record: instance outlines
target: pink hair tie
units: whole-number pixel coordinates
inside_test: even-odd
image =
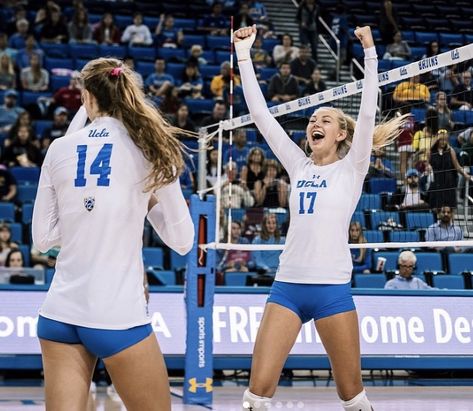
[[[114,77],[119,77],[122,72],[123,71],[121,67],[117,67],[113,68],[110,72],[110,75]]]

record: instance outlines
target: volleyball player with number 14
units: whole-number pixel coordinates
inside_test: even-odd
[[[45,301],[41,308],[38,324],[45,378],[46,406],[48,410],[85,410],[92,374],[98,357],[102,358],[118,393],[128,410],[169,411],[171,407],[169,384],[164,360],[148,317],[143,282],[142,239],[144,220],[147,216],[163,242],[183,255],[192,247],[194,235],[193,224],[179,184],[179,174],[183,167],[181,146],[175,135],[183,131],[168,125],[153,106],[146,101],[135,73],[119,60],[101,58],[89,62],[81,71],[83,106],[73,120],[66,136],[54,141],[49,148],[42,167],[32,224],[34,246],[43,252],[57,245],[61,247],[53,280]],[[87,116],[92,122],[85,127]]]
[[[256,35],[256,26],[238,29],[233,35],[246,103],[257,127],[289,174],[292,189],[289,202],[291,218],[284,251],[281,255],[277,274],[269,295],[254,347],[249,388],[244,393],[243,410],[264,409],[274,395],[282,368],[304,322],[313,320],[328,355],[343,408],[348,411],[368,411],[372,409],[362,384],[358,319],[351,293],[350,283],[352,268],[352,261],[348,243],[348,229],[351,218],[361,195],[363,182],[369,167],[371,150],[388,144],[395,139],[405,118],[401,117],[375,127],[378,90],[377,57],[370,27],[357,28],[354,33],[364,47],[365,77],[357,123],[339,109],[324,107],[315,110],[306,129],[309,156],[294,143],[270,113],[258,84],[250,57],[250,50]]]

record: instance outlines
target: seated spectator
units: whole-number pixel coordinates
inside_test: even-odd
[[[181,100],[179,97],[179,91],[177,87],[172,86],[166,90],[164,94],[156,102],[158,103],[159,109],[163,114],[166,114],[168,119],[176,112],[181,104]]]
[[[439,89],[449,94],[452,94],[454,89],[460,84],[460,75],[458,71],[459,69],[458,65],[455,64],[447,67],[444,72],[441,73],[438,80]]]
[[[172,75],[166,73],[165,71],[166,65],[165,60],[161,58],[157,58],[155,61],[155,72],[150,74],[146,79],[144,84],[149,94],[154,97],[164,97],[167,91],[173,88],[175,84],[175,80]]]
[[[414,160],[415,168],[420,171],[424,172],[428,163],[430,155],[430,151],[433,144],[435,140],[433,134],[432,136],[432,131],[429,127],[425,126],[422,130],[418,130],[414,135],[412,143],[412,147],[414,151],[413,160]]]
[[[465,110],[472,110],[473,106],[473,90],[471,82],[472,74],[468,69],[462,73],[462,82],[455,87],[450,101],[450,106],[452,109]]]
[[[247,186],[250,191],[254,192],[254,186],[256,181],[263,181],[265,174],[263,170],[263,166],[265,159],[265,155],[263,151],[260,147],[253,147],[249,152],[247,158],[246,165],[243,166],[241,170],[241,174],[240,178],[241,184]]]
[[[438,129],[442,129],[453,130],[455,125],[452,119],[452,114],[447,104],[447,94],[443,91],[438,91],[436,94],[435,111],[437,119],[437,128],[432,130],[436,133]]]
[[[175,114],[171,119],[171,124],[184,130],[194,132],[196,131],[196,125],[192,120],[189,115],[189,111],[188,107],[185,103],[181,103],[178,109]],[[193,139],[187,135],[180,136],[180,140]]]
[[[253,207],[255,200],[247,187],[241,185],[239,181],[236,177],[238,176],[238,165],[234,162],[228,162],[225,167],[225,172],[222,177],[221,190],[221,206],[224,208],[244,208]],[[232,183],[231,194],[230,193],[230,182]],[[215,194],[218,187],[215,187]]]
[[[253,45],[250,51],[251,59],[256,69],[265,68],[272,64],[272,59],[267,50],[263,49],[263,39],[261,36],[257,36]]]
[[[4,97],[4,104],[0,106],[0,137],[1,135],[5,136],[16,121],[19,115],[25,110],[21,107],[17,106],[18,93],[15,90],[11,89],[5,92]]]
[[[12,241],[11,236],[11,230],[9,225],[3,222],[0,226],[0,266],[5,266],[6,260],[8,256],[12,250],[17,250],[19,245]]]
[[[307,86],[311,81],[311,76],[313,72],[316,68],[316,63],[311,57],[311,51],[309,45],[302,45],[300,48],[299,56],[292,60],[290,64],[291,70],[291,74],[297,79],[299,86]]]
[[[399,269],[399,273],[392,279],[386,282],[384,289],[407,290],[434,289],[417,277],[413,276],[417,259],[415,255],[412,251],[403,251],[399,254],[398,261]]]
[[[203,80],[196,65],[187,62],[182,78],[182,82],[178,89],[180,98],[184,98],[188,97],[194,99],[203,99],[202,93],[203,85]]]
[[[29,66],[32,55],[35,54],[39,56],[42,65],[44,61],[44,53],[42,49],[38,47],[38,45],[35,39],[34,35],[30,34],[26,38],[25,47],[18,51],[16,58],[16,62],[17,66],[20,70]]]
[[[220,121],[225,119],[227,108],[223,100],[216,100],[214,106],[210,115],[203,118],[200,124],[201,127],[205,127],[216,124],[216,126],[207,128],[207,132],[210,133],[214,131],[218,128],[218,124]],[[228,136],[229,134],[228,131],[223,133],[223,136],[226,141],[228,141]]]
[[[5,261],[5,267],[12,268],[24,268],[24,262],[23,253],[17,248],[15,249],[11,249],[9,253],[7,255]]]
[[[238,30],[239,28],[248,27],[252,26],[255,23],[253,19],[250,15],[250,11],[248,3],[241,3],[238,13],[238,14],[234,19],[234,30]]]
[[[214,187],[216,183],[217,179],[218,169],[218,156],[219,154],[217,148],[212,148],[207,151],[206,172],[206,181],[208,187]],[[223,174],[223,169],[221,169],[221,173]],[[215,190],[217,189],[215,186]]]
[[[285,238],[281,236],[280,228],[278,226],[278,222],[275,214],[271,213],[268,213],[264,215],[261,225],[261,231],[260,235],[254,238],[252,244],[257,245],[276,244],[276,245],[285,243]],[[282,250],[263,251],[259,250],[253,252],[253,256],[257,271],[261,274],[272,273],[270,274],[275,274],[279,264],[279,257],[282,251]]]
[[[5,52],[4,54],[0,54],[0,90],[12,89],[16,88],[16,75],[13,63],[11,59]]]
[[[411,50],[407,42],[402,40],[402,33],[398,30],[393,37],[393,43],[389,44],[386,49],[383,59],[396,60],[410,60],[411,56]]]
[[[221,272],[249,272],[253,267],[251,251],[237,250],[225,250],[216,269]],[[247,244],[249,243],[247,239],[241,236],[242,226],[240,221],[232,221],[229,242],[233,244]],[[224,242],[228,241],[225,235]]]
[[[92,26],[90,25],[87,10],[82,6],[76,7],[76,8],[71,21],[67,24],[68,29],[69,41],[71,43],[90,43],[93,41],[92,34]]]
[[[288,197],[288,184],[282,179],[278,178],[280,170],[278,162],[272,159],[268,159],[264,161],[263,167],[263,171],[265,175],[262,181],[258,180],[255,182],[254,189],[256,204],[258,206],[275,208],[280,207],[287,207]]]
[[[438,221],[427,228],[425,237],[425,241],[433,242],[434,241],[458,241],[463,240],[463,232],[461,226],[457,225],[454,225],[454,210],[448,206],[443,206],[438,211],[437,218],[438,216]],[[446,259],[446,254],[453,252],[462,252],[462,247],[439,247],[435,249],[444,254],[444,262]]]
[[[4,147],[6,147],[11,144],[11,142],[17,134],[19,127],[24,126],[28,127],[29,128],[33,128],[33,122],[32,122],[30,113],[27,111],[22,111],[17,118],[17,119],[10,129],[7,137],[4,141]]]
[[[306,96],[314,94],[325,91],[327,87],[323,79],[322,78],[320,69],[316,68],[313,69],[310,79],[305,86],[304,90],[303,91],[303,95]]]
[[[9,37],[8,43],[9,47],[19,50],[25,48],[26,39],[29,33],[29,23],[26,18],[22,18],[16,21],[16,32]]]
[[[0,32],[0,55],[7,54],[13,62],[15,60],[17,52],[17,49],[11,48],[8,44],[8,37],[6,33],[2,32]]]
[[[371,263],[371,250],[366,248],[350,248],[352,259],[353,267],[352,274],[361,273],[370,273]],[[359,244],[368,242],[363,235],[361,223],[357,221],[350,222],[349,231],[349,244]]]
[[[430,207],[427,203],[427,196],[420,190],[419,176],[420,177],[418,170],[412,168],[407,171],[405,178],[405,184],[400,188],[398,188],[391,198],[391,205],[393,209],[402,210],[406,210],[427,209]]]
[[[20,126],[17,134],[14,138],[9,146],[5,148],[2,157],[2,163],[10,167],[20,166],[23,167],[37,167],[41,166],[42,158],[40,150],[34,140],[34,133],[32,129],[25,126]]]
[[[159,22],[155,30],[155,33],[158,47],[168,47],[175,48],[180,47],[184,39],[184,35],[182,30],[174,27],[174,18],[171,14],[165,15],[166,14],[161,14]]]
[[[60,106],[66,108],[72,116],[77,112],[81,105],[81,93],[80,72],[74,71],[71,75],[68,85],[60,88],[53,95],[51,103],[51,107],[56,107]]]
[[[109,12],[105,12],[102,17],[99,23],[95,27],[93,31],[93,38],[97,43],[97,44],[116,45],[120,43],[121,37],[120,29],[115,25],[113,14]]]
[[[235,129],[233,132],[233,147],[224,150],[223,159],[224,163],[230,162],[230,154],[233,162],[235,161],[239,170],[246,165],[247,159],[249,153],[249,149],[247,145],[246,131],[242,129]]]
[[[121,42],[129,45],[130,46],[151,46],[153,42],[152,36],[150,31],[148,27],[143,24],[143,16],[141,12],[136,12],[133,16],[133,24],[126,27],[123,33],[121,38]]]
[[[40,38],[42,43],[67,43],[69,40],[69,35],[65,17],[61,13],[60,7],[56,5],[52,7],[47,15],[43,25],[40,32]]]
[[[40,92],[38,91],[46,91],[49,87],[49,75],[48,71],[43,68],[42,65],[40,56],[34,53],[30,57],[30,66],[25,68],[21,70],[21,80],[22,86],[24,90]]]
[[[293,100],[297,98],[299,94],[299,90],[297,81],[295,77],[291,75],[291,67],[289,63],[282,63],[279,68],[279,72],[273,75],[270,80],[268,88],[268,96],[273,102],[277,102],[281,103],[286,102]]]
[[[283,63],[289,63],[293,60],[298,57],[299,53],[299,48],[294,46],[293,45],[293,40],[291,35],[285,32],[282,36],[280,45],[276,45],[273,49],[273,60],[275,65],[279,67]]]
[[[17,30],[17,21],[24,19],[28,19],[27,11],[24,6],[20,4],[16,6],[11,7],[11,2],[2,2],[2,6],[6,7],[6,12],[4,17],[1,21],[5,32],[10,36],[14,34]]]
[[[64,136],[66,132],[69,125],[68,116],[68,110],[64,107],[57,107],[54,112],[54,117],[53,122],[51,127],[46,129],[43,134],[41,142],[43,153],[45,154],[51,143],[56,139]]]
[[[129,67],[132,71],[134,71],[135,76],[139,84],[142,89],[144,88],[144,81],[142,76],[139,72],[135,71],[135,64],[134,60],[132,56],[131,56],[128,55],[123,58],[123,63]]]
[[[227,34],[228,26],[227,18],[223,14],[223,7],[221,3],[214,3],[212,6],[212,10],[211,14],[204,16],[201,27],[199,27],[199,30],[204,31],[211,35],[221,35],[223,36]]]
[[[393,168],[391,162],[385,158],[385,151],[382,149],[374,149],[373,154],[370,159],[370,164],[368,172],[368,178],[394,178],[394,173]]]
[[[9,202],[13,202],[16,196],[17,192],[17,185],[16,180],[12,173],[8,169],[4,164],[0,164],[0,201]]]
[[[402,105],[406,103],[418,102],[420,101],[426,103],[430,102],[430,92],[427,86],[420,82],[420,75],[415,75],[405,81],[400,82],[395,88],[393,94],[393,100],[397,105]]]
[[[221,63],[220,68],[220,73],[212,78],[210,86],[210,89],[214,98],[222,98],[225,89],[229,88],[230,82],[230,63],[227,61]],[[234,75],[233,80],[234,87],[239,86],[241,83],[239,76]]]
[[[203,65],[207,65],[207,60],[201,55],[203,55],[203,51],[202,46],[198,44],[195,44],[191,46],[189,53],[189,57],[187,61],[187,64],[193,64],[199,67]]]

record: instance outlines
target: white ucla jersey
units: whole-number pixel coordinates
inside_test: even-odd
[[[144,270],[142,256],[142,240],[144,220],[148,213],[148,205],[151,193],[144,192],[151,165],[132,141],[122,123],[112,117],[99,117],[86,127],[54,141],[49,148],[43,164],[33,216],[33,240],[35,247],[44,252],[55,245],[60,245],[54,278],[40,313],[47,318],[87,327],[107,329],[124,329],[149,323],[143,285]],[[163,195],[158,195],[160,202],[150,212],[152,223],[178,252],[188,252],[193,240],[193,225],[177,179],[177,182],[163,188]],[[173,224],[177,238],[172,238],[166,224]],[[170,207],[166,202],[170,202],[172,210],[166,222],[165,217]],[[185,225],[184,234],[178,230]]]
[[[288,172],[291,183],[291,192],[289,201],[290,213],[290,222],[284,250],[280,256],[280,263],[276,276],[277,281],[300,283],[341,284],[351,281],[352,261],[348,241],[348,229],[351,218],[361,194],[363,182],[369,166],[375,120],[378,88],[377,61],[375,47],[365,49],[365,78],[359,114],[351,148],[344,158],[329,165],[317,166],[290,138],[270,113],[257,83],[252,64],[249,60],[239,63],[245,98],[253,119],[272,150]]]

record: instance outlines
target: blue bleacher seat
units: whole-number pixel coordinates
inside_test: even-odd
[[[225,272],[224,277],[225,285],[228,286],[245,286],[246,284],[246,279],[249,274],[248,272]]]
[[[22,220],[21,218],[22,223],[27,225],[31,224],[33,211],[33,204],[31,203],[26,203],[22,205]]]
[[[105,57],[112,57],[120,59],[123,59],[127,54],[127,50],[126,46],[102,44],[98,46],[99,48],[98,52],[100,56]]]
[[[448,264],[449,266],[447,271],[452,274],[460,274],[465,271],[473,271],[473,254],[467,253],[450,253],[448,256]]]
[[[473,111],[467,110],[465,112],[465,125],[469,127],[473,125]]]
[[[439,274],[433,276],[433,286],[438,288],[455,289],[464,289],[464,279],[462,275],[448,274],[450,275],[443,275]]]
[[[210,79],[219,74],[220,72],[220,66],[218,65],[208,65],[200,67],[200,71],[202,78],[206,79]]]
[[[44,61],[44,68],[50,71],[55,68],[63,68],[72,70],[75,68],[73,60],[69,58],[60,58],[46,57]]]
[[[86,64],[91,60],[87,59],[75,59],[75,70],[81,71]]]
[[[378,72],[383,72],[391,70],[392,64],[391,60],[385,59],[380,59],[378,63]]]
[[[50,80],[50,89],[53,93],[62,87],[66,87],[69,85],[70,81],[70,77],[68,76],[63,76],[51,75]]]
[[[416,254],[417,261],[416,264],[416,273],[422,273],[425,271],[444,271],[441,257],[441,253],[431,252],[420,252]]]
[[[40,167],[11,167],[10,171],[16,179],[17,184],[37,184],[39,180],[40,171]]]
[[[262,48],[267,51],[268,51],[271,56],[272,54],[272,52],[275,46],[281,43],[279,39],[276,39],[268,38],[263,40]]]
[[[415,42],[415,32],[410,30],[403,30],[402,33],[402,39],[410,44]]]
[[[439,41],[441,46],[456,47],[462,46],[464,43],[464,38],[463,34],[459,33],[439,33]]]
[[[166,286],[176,285],[175,271],[164,271],[152,270],[151,273],[159,282]]]
[[[52,126],[53,122],[50,120],[35,120],[34,123],[34,127],[36,135],[40,138],[43,136],[44,131]]]
[[[398,251],[378,251],[373,253],[373,262],[372,267],[376,267],[378,257],[382,257],[386,258],[385,269],[385,271],[394,270],[397,268],[397,264],[399,253]]]
[[[133,16],[131,15],[125,15],[115,14],[114,16],[115,24],[122,30],[124,30],[127,26],[132,24],[133,22]]]
[[[171,269],[174,270],[180,269],[186,266],[187,264],[188,254],[184,255],[180,255],[175,251],[171,249],[170,252],[170,261]]]
[[[55,269],[53,268],[47,268],[45,272],[45,283],[47,284],[51,284],[53,278],[55,273]]]
[[[206,40],[206,48],[211,49],[230,49],[230,42],[228,37],[226,36],[217,36],[207,35]]]
[[[156,16],[144,16],[143,19],[143,24],[146,25],[150,29],[151,33],[154,33],[157,25],[159,24],[160,18]]]
[[[368,181],[368,187],[371,194],[378,194],[384,192],[395,192],[396,190],[396,179],[392,178],[370,178]]]
[[[21,102],[22,106],[28,106],[26,105],[36,104],[39,97],[51,97],[51,93],[49,92],[40,92],[28,91],[24,90],[21,94]]]
[[[386,277],[382,274],[355,274],[354,276],[355,288],[384,288],[386,281]]]
[[[95,44],[72,43],[70,43],[69,48],[69,52],[71,57],[75,59],[93,59],[98,57],[99,50],[97,45]]]
[[[174,25],[177,29],[178,28],[193,30],[196,28],[196,21],[195,19],[183,18],[175,18],[174,21]]]
[[[362,211],[368,209],[380,209],[381,207],[381,197],[377,194],[362,194],[356,208],[356,211]]]
[[[431,42],[434,41],[438,41],[438,34],[435,32],[428,32],[416,31],[415,34],[415,40],[418,45],[426,45]]]
[[[411,114],[413,115],[416,122],[419,123],[423,123],[425,122],[426,110],[425,108],[412,108],[411,110]]]
[[[434,218],[432,213],[428,212],[406,212],[406,228],[409,230],[414,230],[423,228],[425,229],[434,223]]]
[[[155,61],[156,57],[156,50],[155,48],[151,46],[147,47],[145,46],[141,47],[137,46],[129,46],[128,49],[128,54],[136,61]]]
[[[363,231],[363,234],[368,243],[380,243],[384,241],[383,234],[381,231],[377,230],[365,230],[367,231]]]
[[[185,99],[185,103],[186,103],[189,109],[190,113],[195,114],[207,114],[212,112],[215,102],[214,100],[210,99]]]
[[[392,242],[416,242],[420,241],[420,239],[419,232],[415,231],[391,231],[388,233],[389,241]]]
[[[2,221],[13,222],[15,219],[15,208],[13,203],[1,202],[0,205],[0,220]]]
[[[11,239],[13,242],[22,243],[23,241],[23,228],[21,224],[22,223],[10,223],[9,225],[11,232]]]
[[[466,123],[466,111],[462,110],[453,110],[452,113],[452,119],[454,122],[462,125]]]
[[[216,64],[220,64],[226,61],[229,62],[230,60],[230,52],[226,50],[216,50],[215,53],[215,62]],[[236,61],[236,57],[234,54],[234,61]]]
[[[366,225],[365,216],[363,211],[355,211],[352,216],[351,221],[356,221],[360,223],[362,227],[366,227]]]
[[[265,81],[269,81],[273,75],[277,74],[278,72],[277,68],[268,67],[266,68],[260,68],[259,71],[260,76],[259,80]]]
[[[188,48],[195,44],[200,45],[205,48],[205,35],[186,34],[184,37],[182,45],[183,47]]]
[[[393,219],[396,223],[400,224],[400,217],[398,212],[376,211],[373,210],[370,215],[370,217],[371,229],[372,229],[376,230],[381,222],[385,222],[389,219]]]
[[[363,47],[358,43],[353,43],[352,47],[352,51],[353,57],[357,59],[361,59],[364,58],[364,54]]]
[[[426,50],[425,47],[421,46],[414,46],[412,47],[411,48],[411,60],[418,60],[422,58],[425,53]]]
[[[19,247],[19,249],[22,253],[25,268],[30,266],[30,258],[31,260],[30,253],[30,246],[25,244],[20,244]]]
[[[137,61],[136,64],[136,71],[142,75],[144,79],[145,81],[147,76],[148,76],[155,71],[155,64],[152,62]]]
[[[143,248],[143,257],[144,265],[146,266],[159,267],[163,267],[163,250],[162,248],[154,247],[147,247]]]
[[[184,49],[170,48],[162,47],[157,49],[157,56],[167,61],[172,58],[180,61],[184,61],[186,59],[187,55],[186,50]]]
[[[177,80],[182,78],[185,67],[185,64],[181,63],[167,63],[166,68],[166,73],[170,74],[171,75]]]
[[[29,184],[25,184],[27,185],[22,184],[17,186],[17,199],[20,203],[33,202],[35,201],[37,190],[37,185]]]
[[[39,46],[44,52],[47,57],[65,58],[65,57],[69,56],[69,44],[53,43],[40,43]]]

